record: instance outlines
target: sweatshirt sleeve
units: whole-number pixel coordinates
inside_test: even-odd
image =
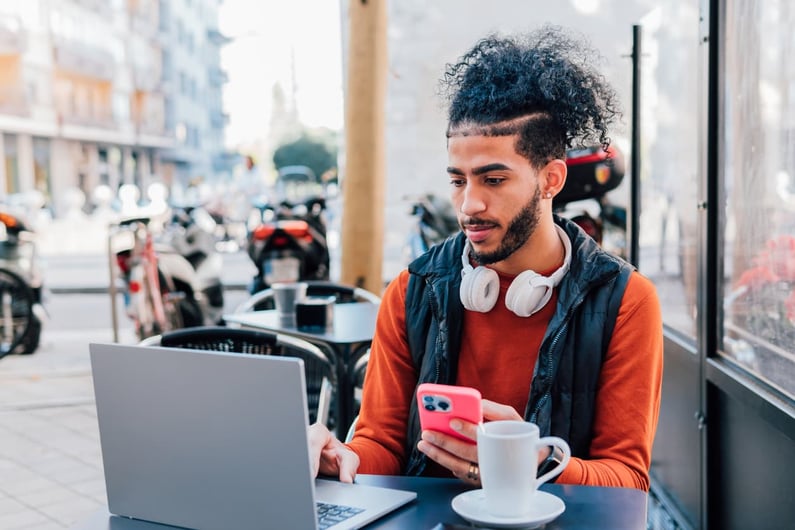
[[[405,329],[405,296],[409,273],[405,269],[387,287],[382,298],[365,377],[361,408],[354,438],[348,445],[360,458],[359,473],[400,475],[406,464],[406,428],[409,412],[409,407],[417,381],[417,374],[410,356]]]
[[[589,460],[573,458],[556,482],[607,486],[630,487],[648,491],[651,454],[659,413],[663,363],[662,317],[655,286],[646,278],[635,271],[627,285],[600,377],[595,412],[594,431]]]

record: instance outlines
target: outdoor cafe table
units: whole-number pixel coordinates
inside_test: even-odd
[[[343,437],[354,417],[354,394],[353,367],[356,361],[366,350],[372,341],[379,305],[368,302],[355,302],[334,304],[333,326],[326,329],[316,330],[300,329],[293,325],[283,325],[276,310],[253,311],[234,314],[224,315],[224,320],[229,323],[237,324],[249,328],[263,330],[294,336],[308,341],[330,352],[336,369],[337,385],[336,409],[337,433]]]
[[[544,484],[542,490],[560,497],[565,502],[565,512],[545,526],[545,530],[591,530],[598,529],[621,530],[645,530],[647,514],[647,494],[637,489]],[[356,481],[360,483],[416,491],[418,495],[416,500],[366,527],[373,530],[431,530],[440,523],[456,524],[467,528],[468,523],[451,509],[452,498],[470,488],[458,480],[416,477],[358,475]],[[105,507],[80,524],[72,530],[164,530],[171,527],[110,515]],[[263,521],[263,528],[267,528],[267,522]]]

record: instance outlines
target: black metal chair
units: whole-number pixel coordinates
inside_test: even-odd
[[[380,305],[381,298],[376,294],[361,288],[328,281],[306,281],[307,287],[307,296],[314,297],[335,296],[335,303],[368,302]],[[261,310],[274,309],[273,292],[271,288],[267,288],[254,294],[235,309],[235,313]]]
[[[320,348],[304,340],[284,335],[256,330],[218,326],[205,326],[181,329],[150,337],[141,342],[142,345],[157,345],[168,347],[229,352],[244,354],[265,355],[277,355],[301,358],[304,362],[310,424],[316,421],[328,425],[330,407],[333,391],[336,386],[336,376],[331,360]]]

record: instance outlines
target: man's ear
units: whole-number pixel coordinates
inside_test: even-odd
[[[553,159],[541,171],[542,178],[541,187],[542,197],[550,192],[553,197],[561,191],[565,184],[567,176],[567,167],[565,161],[560,159]]]

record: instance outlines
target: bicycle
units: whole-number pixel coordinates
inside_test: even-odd
[[[182,315],[179,306],[180,299],[184,297],[184,293],[179,292],[160,271],[152,233],[149,224],[150,219],[146,217],[125,219],[111,228],[109,235],[109,251],[111,274],[111,293],[114,334],[114,340],[118,341],[118,324],[116,320],[116,280],[119,274],[123,282],[125,307],[126,313],[134,322],[136,336],[140,340],[169,331],[183,327]],[[116,246],[121,238],[121,249]]]

